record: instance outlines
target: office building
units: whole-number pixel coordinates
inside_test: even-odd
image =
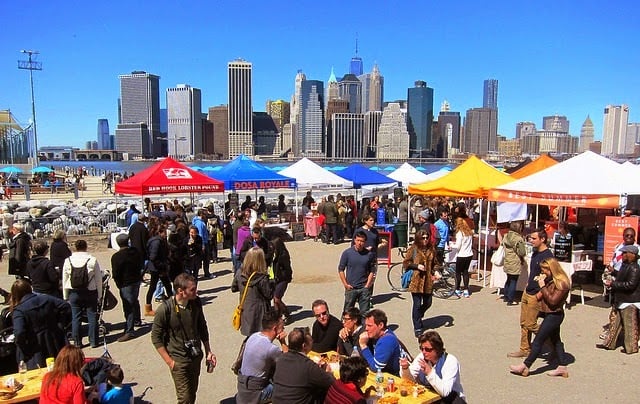
[[[498,110],[498,80],[494,79],[488,79],[484,80],[483,93],[483,108]]]
[[[253,123],[254,155],[267,156],[274,157],[280,155],[281,151],[280,132],[273,118],[267,112],[257,112],[253,111]]]
[[[202,117],[201,96],[201,90],[186,84],[180,84],[173,88],[166,89],[168,129],[167,143],[168,147],[168,155],[178,159],[192,158],[196,155],[203,153]]]
[[[324,136],[324,86],[322,81],[314,80],[304,80],[301,84],[300,121],[298,126],[297,141],[299,156],[306,157],[323,157],[325,141]]]
[[[116,130],[116,151],[129,153],[130,156],[156,157],[160,156],[162,141],[160,127],[160,113],[159,76],[141,71],[135,71],[130,74],[120,75],[120,121]],[[144,135],[147,139],[138,139]],[[123,138],[130,135],[131,139]]]
[[[290,110],[291,112],[290,122],[294,124],[298,124],[300,117],[301,92],[302,90],[302,82],[306,80],[306,75],[299,69],[295,77],[294,94],[292,97]]]
[[[98,147],[103,150],[110,150],[113,148],[111,144],[111,137],[109,132],[109,128],[108,119],[98,119],[97,130],[97,137]]]
[[[252,64],[242,59],[238,59],[228,63],[228,121],[229,143],[229,158],[233,159],[241,154],[253,155],[253,129],[252,125],[253,121],[252,100]]]
[[[521,139],[522,137],[535,134],[537,130],[536,127],[535,123],[528,121],[524,121],[522,122],[518,122],[516,125],[516,129],[515,138],[517,139]]]
[[[437,120],[437,126],[438,130],[432,142],[432,149],[436,149],[435,157],[446,157],[450,154],[448,150],[453,149],[460,150],[460,139],[461,117],[459,112],[454,111],[450,111],[450,104],[445,100],[442,104]]]
[[[481,157],[487,156],[490,152],[497,151],[497,110],[488,108],[474,108],[467,110],[464,122],[464,134],[462,143],[462,152],[466,153],[475,154]]]
[[[627,133],[629,106],[624,105],[607,105],[604,110],[604,117],[602,141],[602,154],[606,156],[615,156],[619,155],[632,154],[635,142],[635,139],[627,139]]]
[[[331,71],[330,76],[327,83],[327,88],[326,101],[329,102],[329,101],[339,99],[339,91],[337,78],[336,78],[333,67],[332,67]]]
[[[568,120],[566,116],[554,115],[550,116],[543,116],[543,130],[550,131],[556,131],[560,132],[569,133],[569,126],[570,122]]]
[[[284,125],[290,122],[291,111],[290,108],[290,103],[280,99],[275,101],[267,100],[266,105],[266,112],[271,116],[275,123],[279,131],[281,131]]]
[[[327,104],[325,116],[325,123],[326,127],[325,131],[326,135],[326,144],[324,148],[327,157],[334,157],[332,150],[334,149],[332,141],[334,137],[329,135],[333,134],[333,121],[332,119],[333,115],[339,113],[344,114],[349,113],[348,105],[348,101],[340,99],[327,100]]]
[[[629,123],[627,127],[627,137],[630,139],[635,139],[635,144],[640,144],[640,123]]]
[[[431,153],[432,139],[433,105],[433,89],[428,87],[425,81],[415,81],[415,87],[408,89],[407,110],[407,129],[409,133],[410,145],[409,147],[411,156],[419,157],[423,157]]]
[[[369,145],[378,145],[378,133],[382,117],[383,111],[369,111],[364,114],[364,128],[365,144],[368,145],[367,149],[367,153],[366,157],[371,158],[376,158],[376,149],[372,147],[369,147]],[[406,128],[406,122],[405,125]]]
[[[348,101],[349,105],[349,113],[362,113],[362,83],[354,74],[346,74],[338,83],[338,90],[340,99]]]
[[[328,141],[327,143],[331,145],[331,149],[327,151],[333,158],[340,159],[361,159],[365,157],[366,148],[364,132],[364,118],[363,114],[342,113],[334,113],[332,116],[332,133],[327,135]]]
[[[211,138],[205,136],[204,143],[204,148],[208,150],[212,149],[212,151],[206,154],[213,154],[216,158],[225,160],[230,158],[229,153],[228,109],[227,105],[219,105],[221,106],[209,107],[207,120],[213,124],[213,132]]]
[[[410,134],[408,130],[407,119],[407,112],[402,110],[399,103],[389,103],[383,110],[377,135],[377,143],[371,146],[376,152],[376,157],[380,160],[405,160],[409,158]]]
[[[350,67],[349,71],[351,75],[359,76],[363,74],[363,60],[358,55],[358,43],[356,38],[355,54],[352,58],[350,62]]]
[[[361,107],[363,113],[370,111],[382,111],[382,106],[384,94],[384,78],[380,73],[378,66],[375,63],[371,73],[368,73],[358,76],[358,78],[362,84],[362,96]]]
[[[580,134],[579,147],[579,151],[582,152],[590,150],[590,145],[594,140],[594,126],[589,114],[582,125]]]

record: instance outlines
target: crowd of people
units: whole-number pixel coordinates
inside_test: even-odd
[[[267,234],[265,227],[266,202],[248,197],[238,210],[212,204],[191,213],[177,201],[156,204],[147,199],[141,210],[132,204],[125,214],[127,232],[114,237],[118,248],[111,258],[112,277],[119,291],[125,323],[119,342],[135,339],[143,316],[153,317],[151,341],[172,374],[178,402],[195,403],[202,361],[211,372],[218,364],[209,342],[209,330],[198,293],[198,283],[216,277],[209,269],[227,247],[233,266],[231,291],[237,292],[243,306],[239,332],[245,337],[238,357],[237,398],[241,402],[360,402],[369,392],[363,391],[368,372],[384,372],[431,388],[447,402],[465,402],[458,358],[446,351],[440,334],[424,328],[425,316],[432,303],[432,288],[450,245],[457,251],[455,294],[469,299],[469,268],[474,252],[474,204],[470,201],[452,202],[445,198],[420,199],[410,209],[406,199],[373,198],[358,205],[350,196],[329,195],[317,205],[309,192],[303,202],[311,215],[323,214],[327,243],[351,242],[341,253],[336,276],[345,290],[341,316],[332,316],[327,301],[318,298],[309,305],[315,319],[311,328],[296,327],[287,332],[286,325],[292,321],[284,296],[294,271],[284,238]],[[77,393],[78,362],[85,337],[92,348],[99,345],[97,313],[103,292],[104,270],[83,239],[76,240],[71,249],[62,230],[55,233],[50,247],[45,240],[32,240],[20,222],[13,222],[4,236],[9,248],[8,274],[17,276],[9,298],[17,350],[16,362],[24,361],[29,369],[46,366],[45,358],[56,357],[56,370],[43,381],[43,395],[74,397]],[[572,284],[560,264],[569,238],[562,226],[553,244],[544,228],[525,231],[521,222],[512,222],[497,242],[505,248],[504,270],[507,275],[504,297],[507,306],[520,306],[520,347],[506,356],[524,361],[509,368],[510,373],[526,376],[549,340],[555,367],[548,375],[568,377],[568,362],[561,336],[565,302]],[[387,313],[371,304],[376,275],[378,249],[386,243],[379,236],[375,224],[408,222],[409,215],[415,219],[414,238],[404,255],[403,269],[413,271],[408,289],[412,300],[411,323],[420,350],[414,357],[389,327]],[[598,348],[616,349],[619,334],[623,333],[625,353],[638,352],[638,305],[640,301],[640,271],[635,229],[627,228],[607,269],[605,283],[612,293],[610,323]],[[327,359],[314,363],[309,353],[335,352],[344,356],[337,380]],[[515,294],[517,279],[527,269],[530,276],[519,303]],[[149,281],[143,309],[139,301],[140,288],[145,272]],[[122,390],[123,374],[113,374],[111,393]],[[81,335],[82,314],[87,314],[88,335]],[[528,243],[533,251],[529,261],[525,259]],[[279,198],[278,209],[287,210],[283,198]],[[64,331],[70,324],[71,346]]]

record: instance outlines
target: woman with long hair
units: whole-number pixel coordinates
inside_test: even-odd
[[[169,271],[168,259],[169,249],[166,237],[166,227],[160,224],[151,228],[149,234],[150,238],[147,244],[148,258],[147,268],[151,276],[150,283],[146,294],[145,311],[145,316],[154,316],[155,312],[152,309],[151,303],[157,282],[160,280],[164,287],[166,296],[171,297],[173,293],[171,283],[168,275]]]
[[[260,247],[252,247],[246,254],[240,270],[237,275],[237,283],[240,294],[239,299],[241,299],[245,289],[248,288],[241,317],[241,334],[248,337],[252,334],[261,330],[261,324],[263,316],[270,308],[273,295],[273,283],[269,278],[264,252]]]
[[[288,322],[290,313],[286,305],[282,300],[288,285],[292,279],[292,275],[291,258],[284,242],[281,238],[277,237],[272,242],[274,252],[273,265],[273,269],[275,281],[275,286],[273,298],[275,308],[279,315],[283,315],[286,323]]]
[[[567,363],[563,344],[560,335],[560,327],[564,318],[564,304],[570,290],[570,281],[557,260],[553,258],[547,258],[540,263],[541,274],[537,278],[540,289],[536,296],[541,305],[540,312],[544,315],[543,320],[532,344],[531,351],[522,364],[510,366],[510,373],[528,377],[530,367],[538,356],[545,341],[549,339],[554,348],[558,363],[557,369],[546,373],[550,376],[557,376],[568,377]]]
[[[46,373],[43,378],[40,394],[40,402],[45,403],[84,404],[89,402],[85,396],[84,385],[81,375],[81,369],[84,363],[84,355],[82,349],[73,345],[67,345],[61,349],[58,355],[55,359],[55,365],[52,371]]]
[[[26,279],[18,279],[12,284],[11,293],[10,311],[12,316],[13,332],[15,337],[17,362],[24,361],[29,369],[33,369],[46,366],[46,358],[56,356],[60,350],[67,342],[65,333],[59,324],[66,325],[71,322],[71,306],[66,301],[50,295],[33,293],[31,285]]]
[[[422,318],[432,303],[433,272],[436,261],[436,252],[433,244],[429,242],[430,235],[424,230],[418,230],[415,234],[415,239],[412,245],[408,248],[403,263],[403,267],[405,271],[411,269],[413,273],[408,289],[412,296],[412,318],[415,336],[418,337],[422,332]]]
[[[463,217],[458,217],[455,223],[456,229],[455,248],[457,251],[455,273],[455,295],[467,298],[470,296],[469,287],[469,268],[473,255],[472,245],[473,237],[473,231]],[[462,280],[464,284],[464,288],[460,289]]]

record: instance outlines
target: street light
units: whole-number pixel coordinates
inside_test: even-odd
[[[30,74],[31,104],[32,102],[32,122],[34,138],[34,151],[33,166],[36,167],[39,165],[38,147],[37,135],[36,122],[35,101],[34,96],[33,73],[34,70],[42,71],[42,62],[37,62],[32,60],[32,55],[36,55],[40,52],[31,50],[21,50],[21,53],[25,53],[28,54],[28,61],[18,61],[18,69],[29,70]]]

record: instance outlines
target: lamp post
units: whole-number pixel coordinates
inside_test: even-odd
[[[18,69],[29,70],[30,74],[31,103],[32,105],[32,121],[34,140],[34,157],[32,161],[34,167],[38,167],[39,163],[38,149],[37,132],[36,122],[35,101],[34,96],[33,73],[34,70],[42,71],[42,62],[32,61],[32,55],[36,55],[40,52],[32,50],[21,50],[21,53],[25,53],[28,54],[28,61],[18,61]]]

